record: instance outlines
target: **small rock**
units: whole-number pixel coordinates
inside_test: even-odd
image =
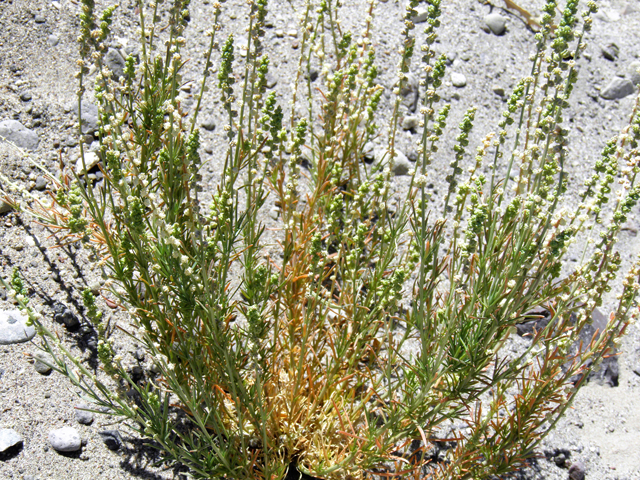
[[[74,452],[79,450],[82,445],[82,441],[80,435],[76,429],[71,427],[64,427],[60,429],[50,431],[48,437],[49,442],[54,449],[59,452]]]
[[[285,33],[283,29],[276,29],[274,32],[275,36],[279,38],[283,38],[285,35]]]
[[[47,186],[47,180],[42,176],[38,176],[36,179],[35,185],[35,189],[39,191],[45,190]]]
[[[615,61],[618,57],[619,53],[619,48],[616,44],[612,43],[605,46],[601,46],[601,51],[604,58],[611,61]]]
[[[402,151],[396,150],[396,156],[393,161],[393,165],[391,169],[395,176],[399,176],[408,175],[410,170],[412,166],[408,159]]]
[[[497,13],[492,13],[484,17],[484,21],[485,25],[489,28],[492,33],[496,35],[503,35],[506,29],[506,18]]]
[[[318,78],[319,74],[318,70],[313,68],[311,68],[308,73],[308,77],[311,82],[313,82]]]
[[[411,19],[411,21],[415,24],[423,23],[427,20],[428,16],[428,9],[424,6],[420,5],[413,9],[417,12],[416,13]]]
[[[65,146],[72,148],[77,146],[79,144],[77,137],[72,135],[68,137],[67,138],[64,143]]]
[[[60,39],[59,36],[58,36],[54,34],[50,34],[48,38],[48,42],[51,46],[55,46],[59,43]]]
[[[37,14],[34,19],[35,23],[40,24],[42,24],[46,22],[46,18],[42,15],[41,14]]]
[[[25,102],[31,101],[32,99],[32,94],[29,92],[24,92],[20,95],[20,99]]]
[[[585,465],[580,461],[578,461],[573,463],[569,469],[569,476],[570,480],[584,480],[586,471]]]
[[[93,422],[94,418],[93,412],[85,410],[91,407],[86,404],[80,404],[75,406],[75,417],[77,422],[84,425],[89,425]]]
[[[371,142],[367,142],[363,147],[362,153],[362,157],[365,163],[370,164],[374,161],[376,156],[375,145]]]
[[[629,77],[632,83],[637,86],[640,85],[640,62],[636,61],[637,62],[633,62],[629,65],[628,70]]]
[[[84,160],[86,167],[86,171],[88,172],[97,165],[100,161],[99,156],[94,152],[89,151],[84,153]],[[84,167],[81,155],[76,162],[76,174],[80,176],[84,174]]]
[[[501,97],[504,97],[505,93],[505,91],[503,87],[496,85],[491,86],[492,92]]]
[[[122,440],[120,435],[117,430],[106,430],[99,433],[104,443],[109,450],[115,451],[119,449],[122,444]]]
[[[62,303],[56,302],[53,307],[54,314],[53,318],[55,322],[62,323],[70,330],[76,329],[80,326],[80,322],[74,313]]]
[[[39,142],[39,138],[37,134],[16,120],[5,120],[0,122],[0,139],[8,141],[23,149],[34,150],[38,147]]]
[[[296,37],[298,36],[298,32],[297,29],[293,28],[291,28],[286,31],[287,35],[291,37]]]
[[[269,72],[266,77],[266,84],[267,88],[274,88],[277,83],[277,79],[274,75]]]
[[[418,117],[414,115],[410,115],[405,117],[402,122],[402,128],[405,130],[414,130],[418,127],[419,123],[419,121]]]
[[[553,460],[556,465],[561,468],[565,466],[567,458],[565,454],[564,453],[560,453],[554,457]]]
[[[23,439],[15,430],[11,429],[0,429],[0,453],[4,452],[9,449],[23,443]]]
[[[52,369],[50,365],[54,365],[54,359],[50,354],[43,352],[38,352],[32,356],[35,358],[34,368],[39,374],[43,375],[47,375],[51,373]]]
[[[121,77],[125,77],[124,70],[126,66],[125,60],[121,53],[117,49],[113,48],[109,48],[104,58],[104,63],[109,69],[112,73],[112,77],[117,80]]]
[[[408,108],[412,112],[416,112],[417,105],[419,98],[419,85],[417,77],[413,74],[409,74],[407,79],[403,85],[400,93],[402,97],[402,104]]]
[[[8,212],[12,210],[12,207],[7,203],[0,199],[0,214],[3,214]]]
[[[36,332],[35,327],[26,325],[28,318],[18,311],[20,310],[0,311],[0,345],[7,345],[27,342],[35,336]]]
[[[99,295],[100,291],[101,291],[102,285],[100,281],[92,281],[88,286],[88,287],[94,295]]]
[[[458,88],[462,88],[466,86],[467,82],[466,76],[460,73],[453,72],[451,75],[451,80],[454,87]]]
[[[204,119],[201,123],[202,128],[203,128],[208,131],[213,131],[216,127],[215,121],[213,117],[209,116]]]
[[[81,105],[82,125],[82,133],[87,134],[92,134],[98,129],[99,123],[98,114],[98,110],[97,106],[91,103],[87,102],[83,102]],[[71,111],[75,111],[77,114],[77,104],[73,104]]]
[[[603,89],[601,90],[600,95],[603,99],[608,100],[622,99],[623,98],[634,93],[635,89],[634,85],[631,80],[626,79],[618,77],[616,77]]]

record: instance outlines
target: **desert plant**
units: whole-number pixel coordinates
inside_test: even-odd
[[[415,0],[406,9],[398,80],[385,155],[372,165],[364,161],[366,144],[377,135],[376,112],[381,96],[371,38],[372,1],[360,36],[344,31],[338,19],[340,2],[328,0],[304,4],[298,69],[291,111],[285,112],[265,86],[270,61],[263,51],[266,0],[251,0],[246,58],[238,62],[232,35],[217,45],[221,4],[215,3],[205,69],[194,110],[190,114],[179,102],[189,1],[174,0],[161,21],[161,3],[139,4],[140,57],[128,56],[124,76],[115,79],[104,63],[113,7],[97,16],[92,0],[82,0],[78,103],[79,118],[90,62],[98,68],[94,89],[100,117],[99,137],[102,181],[92,182],[86,169],[65,169],[48,204],[22,191],[27,202],[13,204],[86,246],[109,275],[111,292],[129,313],[130,323],[118,327],[152,356],[158,374],[136,382],[113,347],[112,327],[103,322],[96,298],[88,290],[83,293],[87,316],[98,331],[101,371],[93,371],[70,354],[63,343],[30,308],[18,273],[10,281],[42,336],[43,347],[57,357],[54,367],[110,414],[121,417],[171,459],[187,466],[194,478],[279,479],[292,467],[321,478],[365,478],[376,474],[428,478],[486,478],[519,469],[534,453],[534,447],[570,404],[589,371],[613,351],[634,313],[640,263],[628,271],[606,329],[585,346],[578,337],[618,274],[621,261],[615,250],[616,236],[640,196],[637,184],[640,114],[637,103],[627,127],[607,144],[575,208],[565,201],[566,132],[562,116],[576,80],[576,68],[596,4],[588,2],[581,22],[577,0],[569,0],[556,24],[557,2],[546,2],[529,75],[516,86],[497,132],[488,134],[470,164],[467,149],[476,109],[470,108],[460,126],[441,212],[431,208],[426,183],[450,111],[438,96],[447,60],[434,52],[441,0],[430,0],[425,44],[418,47],[412,32]],[[220,58],[216,86],[227,117],[224,174],[213,192],[203,191],[197,120],[217,50]],[[420,155],[405,191],[391,182],[402,90],[416,49],[421,53]],[[500,349],[519,324],[536,318],[535,308],[547,309],[551,321],[535,333],[525,351],[517,355]],[[435,458],[433,445],[447,420],[462,421],[446,458]],[[585,244],[581,262],[572,271],[562,262],[577,240]],[[264,210],[276,204],[280,229],[267,239]],[[311,86],[311,65],[320,65],[322,85],[317,94]],[[186,425],[175,418],[178,410],[186,414]],[[405,192],[399,203],[391,198]]]

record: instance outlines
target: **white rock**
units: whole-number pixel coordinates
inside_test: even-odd
[[[0,452],[3,452],[23,442],[22,438],[15,430],[11,429],[0,429]]]
[[[39,141],[39,137],[36,132],[27,128],[18,121],[16,120],[5,120],[0,122],[0,141],[5,140],[14,144],[20,148],[30,150],[34,150],[38,147]]]
[[[411,21],[415,24],[422,23],[426,21],[428,17],[428,9],[424,6],[420,5],[415,8],[416,14],[416,15],[411,18]]]
[[[484,17],[484,21],[487,27],[496,35],[501,35],[505,33],[506,27],[506,18],[497,13],[492,13]]]
[[[395,176],[399,176],[408,175],[412,167],[411,163],[403,152],[396,150],[396,156],[393,161],[393,165],[392,165],[391,169]]]
[[[604,88],[601,90],[600,95],[603,99],[610,100],[620,99],[632,94],[637,90],[631,80],[616,77]]]
[[[51,445],[56,451],[63,452],[73,452],[77,451],[81,448],[82,444],[80,435],[76,429],[71,427],[64,427],[60,429],[49,431],[48,439]]]
[[[467,80],[464,74],[453,72],[451,75],[451,80],[454,87],[459,88],[465,87],[467,83]]]
[[[85,151],[84,156],[85,161],[86,165],[86,170],[89,171],[99,163],[100,159],[96,153],[89,151]],[[79,157],[76,163],[76,175],[84,175],[84,168],[82,160],[82,157]]]
[[[36,333],[35,327],[26,325],[28,318],[18,310],[10,310],[8,311],[0,311],[0,345],[7,345],[26,342],[32,339]]]

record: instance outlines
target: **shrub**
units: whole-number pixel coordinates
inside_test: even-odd
[[[441,0],[430,0],[425,45],[415,46],[413,18],[418,1],[412,0],[406,11],[394,107],[384,156],[372,164],[365,162],[365,145],[377,135],[376,111],[382,95],[370,36],[373,1],[360,37],[341,29],[336,2],[308,3],[304,14],[296,87],[290,113],[265,89],[270,60],[263,53],[266,0],[251,0],[246,58],[238,62],[232,35],[221,43],[219,69],[213,82],[227,117],[224,174],[212,192],[203,190],[197,121],[219,39],[220,3],[213,4],[214,21],[196,106],[190,114],[179,102],[189,1],[175,0],[167,9],[168,24],[160,24],[161,4],[140,5],[140,57],[128,56],[123,76],[116,80],[104,63],[113,7],[97,16],[92,0],[83,0],[80,41],[78,115],[90,62],[96,66],[95,97],[99,105],[101,181],[91,182],[85,169],[64,171],[50,206],[34,199],[22,208],[86,246],[109,273],[111,291],[129,313],[130,323],[118,327],[154,359],[156,374],[135,382],[114,347],[113,326],[106,325],[92,292],[84,291],[85,313],[98,333],[101,370],[93,371],[75,358],[30,308],[18,274],[13,279],[21,302],[42,335],[44,349],[56,355],[56,368],[108,413],[123,418],[171,459],[188,467],[193,478],[280,479],[290,467],[321,478],[358,478],[387,473],[418,478],[487,478],[513,471],[534,455],[534,447],[567,409],[589,371],[613,351],[633,315],[640,265],[637,261],[624,278],[618,305],[604,330],[584,345],[579,336],[616,278],[622,261],[615,249],[617,234],[640,195],[637,184],[640,117],[637,106],[623,132],[608,142],[574,208],[565,207],[567,135],[562,116],[577,78],[576,67],[596,4],[588,2],[581,21],[577,1],[570,0],[556,24],[557,3],[546,2],[529,75],[517,84],[496,133],[489,133],[469,163],[468,140],[476,109],[469,109],[459,129],[441,212],[430,207],[426,184],[450,111],[437,94],[445,72],[445,58],[434,53]],[[420,153],[403,200],[394,204],[392,176],[402,92],[415,50],[421,59]],[[501,348],[521,323],[537,319],[543,307],[550,320],[518,355]],[[446,420],[462,421],[445,456],[437,456],[434,446]],[[279,230],[266,233],[265,209],[277,205]],[[582,259],[573,270],[563,262],[573,245],[582,249]],[[320,65],[322,85],[317,92],[311,87],[311,65]]]

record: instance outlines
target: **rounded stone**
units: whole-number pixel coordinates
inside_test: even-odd
[[[498,35],[503,35],[506,29],[506,18],[501,15],[497,13],[492,13],[484,17],[484,21],[486,26],[490,29],[493,34]]]
[[[50,431],[48,437],[49,442],[54,449],[59,452],[74,452],[79,450],[82,446],[82,441],[80,435],[76,429],[71,427],[64,427],[62,428]]]
[[[462,88],[466,86],[467,82],[466,76],[460,73],[452,72],[451,77],[452,85],[457,88]]]
[[[601,90],[600,95],[603,99],[608,100],[622,99],[623,98],[634,93],[635,93],[635,87],[631,80],[623,78],[616,77],[604,88]]]
[[[396,156],[393,161],[392,171],[395,176],[399,176],[408,175],[410,170],[411,170],[412,166],[408,159],[402,151],[396,150]]]
[[[27,342],[35,336],[36,331],[34,326],[27,326],[28,318],[19,311],[17,310],[12,310],[8,311],[0,311],[0,345],[7,345]]]
[[[86,404],[80,404],[75,406],[75,413],[76,421],[81,424],[85,425],[89,425],[93,422],[94,418],[93,412],[85,410],[91,407]]]
[[[409,115],[404,118],[402,122],[402,128],[405,130],[415,130],[419,125],[419,119],[417,116],[413,115]]]
[[[38,352],[32,356],[35,358],[34,368],[39,374],[44,375],[48,375],[52,371],[52,367],[49,365],[54,365],[54,360],[52,356],[44,352]]]
[[[584,480],[585,478],[586,470],[585,465],[580,461],[578,461],[573,463],[569,469],[569,480]]]
[[[21,148],[29,150],[34,150],[38,147],[39,139],[38,134],[29,129],[16,120],[5,120],[0,122],[0,140],[6,140]]]
[[[0,453],[5,451],[15,446],[22,444],[23,440],[21,436],[15,430],[11,429],[0,429]]]

